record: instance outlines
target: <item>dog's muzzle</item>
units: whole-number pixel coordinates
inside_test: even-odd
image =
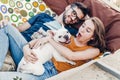
[[[67,35],[65,35],[64,38],[66,41],[64,42],[68,44],[69,42],[70,44],[70,37]]]

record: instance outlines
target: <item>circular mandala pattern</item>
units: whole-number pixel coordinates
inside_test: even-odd
[[[8,8],[8,12],[11,13],[13,13],[13,9],[12,8]]]
[[[15,7],[15,2],[13,0],[9,0],[9,3],[10,7]]]
[[[7,11],[7,7],[4,5],[2,5],[0,6],[1,12],[5,14]]]
[[[32,5],[30,3],[26,3],[25,6],[27,10],[31,10],[32,9]]]
[[[52,13],[48,6],[46,6],[46,4],[42,1],[44,0],[0,0],[0,20],[5,19],[12,22],[13,23],[17,26],[21,24],[24,22],[25,22],[31,17],[32,17],[37,14],[45,12],[45,13],[54,17],[56,15]],[[22,23],[20,23],[21,21]]]
[[[18,8],[14,8],[15,13],[18,13],[16,14],[20,13],[20,10]]]
[[[30,0],[26,0],[26,2],[30,2]]]
[[[10,21],[10,17],[6,15],[5,17],[4,15],[4,19],[8,21]]]
[[[53,12],[52,17],[55,17],[57,15],[54,13]]]
[[[26,18],[22,18],[22,21],[25,22],[28,20]]]
[[[12,16],[11,14],[11,19],[13,22],[17,22],[18,20],[18,19],[17,15],[13,14]]]
[[[20,13],[23,17],[26,17],[27,16],[27,12],[25,10],[21,10]]]
[[[21,19],[22,17],[23,16],[19,15],[18,18]]]
[[[1,3],[6,4],[8,3],[8,0],[1,0]]]
[[[32,4],[34,7],[38,7],[38,2],[34,1],[36,2],[33,2]]]
[[[45,5],[44,4],[40,4],[39,7],[39,8],[40,11],[44,11],[45,9]]]
[[[22,2],[18,1],[17,0],[16,5],[18,8],[23,8],[23,6]]]
[[[50,11],[48,10],[46,10],[45,13],[49,15],[51,15]]]
[[[0,12],[0,22],[3,18],[3,16]]]
[[[33,8],[33,12],[36,13],[37,12],[36,8]]]
[[[35,15],[34,14],[33,12],[29,12],[29,16],[31,17]]]
[[[42,3],[42,0],[38,0],[39,3]]]

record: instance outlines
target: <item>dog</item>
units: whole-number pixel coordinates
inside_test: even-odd
[[[41,75],[43,74],[45,70],[43,64],[48,61],[53,57],[58,61],[70,63],[71,65],[75,65],[76,63],[67,59],[58,53],[54,47],[48,42],[43,45],[43,46],[39,48],[39,47],[36,49],[32,49],[32,50],[38,57],[39,58],[34,64],[30,62],[26,62],[24,59],[24,57],[23,57],[18,66],[17,71],[24,73],[31,73],[35,75]],[[56,31],[52,31],[54,35],[53,38],[56,42],[58,42],[68,44],[70,41],[70,36],[71,36],[69,32],[64,28],[62,28]]]

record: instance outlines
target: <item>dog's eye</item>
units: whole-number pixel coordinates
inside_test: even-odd
[[[61,36],[57,37],[59,38],[63,37]]]
[[[67,33],[69,33],[68,30]]]

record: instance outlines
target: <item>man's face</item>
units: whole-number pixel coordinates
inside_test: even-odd
[[[84,15],[80,9],[76,7],[70,7],[69,9],[65,10],[64,14],[63,15],[63,23],[66,24],[72,24],[76,23],[81,19],[83,19]]]

